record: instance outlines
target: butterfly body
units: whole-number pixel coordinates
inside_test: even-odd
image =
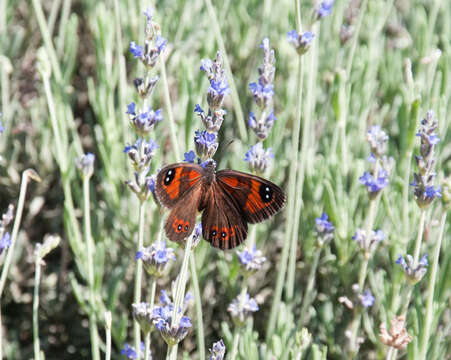
[[[165,225],[165,233],[171,241],[182,241],[193,232],[197,211],[202,212],[202,236],[215,247],[226,249],[234,248],[246,240],[248,228],[247,224],[260,222],[270,217],[276,213],[283,207],[286,200],[285,193],[278,186],[267,180],[250,174],[232,170],[223,170],[216,172],[214,161],[209,161],[203,166],[197,164],[179,163],[166,166],[158,173],[155,188],[157,197],[160,203],[171,210]]]

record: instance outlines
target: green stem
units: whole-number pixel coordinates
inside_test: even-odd
[[[94,253],[95,251],[92,237],[90,213],[90,197],[89,184],[90,176],[84,176],[83,179],[84,212],[83,210],[84,220],[84,235],[86,243],[88,270],[89,298],[91,307],[89,316],[90,328],[91,346],[92,358],[95,360],[100,360],[100,355],[98,333],[97,322],[95,313],[96,309],[95,298],[95,289],[94,266]]]
[[[433,318],[433,309],[434,291],[436,283],[439,264],[439,258],[446,220],[447,213],[445,209],[442,214],[440,222],[440,229],[438,239],[435,245],[430,276],[429,281],[427,292],[426,311],[423,335],[421,339],[420,346],[420,354],[419,359],[426,359],[430,334],[432,318]]]
[[[298,155],[300,128],[301,98],[298,99],[296,114],[297,115],[294,120],[292,136],[291,142],[292,146],[291,151],[292,157],[290,167],[288,187],[288,197],[287,212],[285,224],[284,242],[280,261],[280,265],[277,276],[276,285],[272,302],[266,335],[266,341],[268,344],[274,332],[277,315],[278,315],[287,267],[291,236],[294,218],[295,193],[296,177],[298,162]],[[299,55],[298,66],[298,82],[297,93],[301,95],[301,91],[303,84],[303,57]]]
[[[35,273],[34,286],[33,309],[33,336],[34,352],[34,356],[35,360],[40,360],[40,352],[39,329],[38,321],[39,299],[39,288],[41,273],[41,258],[37,255],[35,255]]]
[[[166,109],[168,116],[169,122],[169,126],[171,141],[174,147],[174,151],[176,158],[176,162],[181,161],[181,157],[180,146],[177,138],[175,120],[173,115],[168,83],[166,73],[166,68],[165,63],[162,57],[160,57],[160,66],[163,85],[164,94]]]
[[[24,204],[26,196],[28,183],[30,179],[40,182],[40,178],[35,171],[31,169],[28,169],[23,172],[18,202],[13,228],[10,240],[11,242],[10,246],[7,251],[5,262],[4,262],[0,279],[0,299],[1,299],[9,270],[12,260],[14,250],[20,225],[23,212]]]
[[[413,266],[416,267],[417,265],[420,253],[423,235],[425,221],[426,211],[425,209],[421,209],[419,227],[416,240],[415,243],[414,253],[413,257],[414,261]]]
[[[152,333],[148,332],[145,336],[145,347],[144,360],[149,360],[150,358],[150,343],[151,339],[150,334]]]
[[[402,244],[407,244],[409,235],[409,205],[408,198],[410,185],[409,180],[411,169],[411,165],[412,149],[406,153],[406,161],[407,165],[405,170],[403,182],[402,197],[402,201],[403,205],[402,209],[403,225],[403,231]]]
[[[111,358],[111,327],[112,325],[111,312],[107,311],[105,314],[105,320],[106,340],[105,359],[106,360],[110,360]]]
[[[57,83],[61,83],[62,79],[62,75],[60,67],[58,62],[57,57],[52,41],[51,37],[45,18],[42,8],[40,0],[32,0],[33,7],[35,12],[38,23],[47,53],[48,53],[50,61]]]
[[[300,316],[299,323],[299,328],[303,326],[309,307],[312,301],[311,297],[311,293],[313,289],[315,283],[315,279],[320,256],[321,252],[321,248],[315,252],[313,263],[309,275],[308,280],[307,287],[304,293],[304,297],[303,297]]]
[[[421,247],[422,240],[424,229],[426,211],[425,209],[421,209],[420,219],[419,226],[415,243],[414,253],[413,260],[413,267],[415,268],[417,265]],[[404,299],[403,306],[401,313],[404,316],[406,316],[412,295],[413,293],[414,285],[409,285],[409,289],[407,294]],[[396,360],[397,354],[397,350],[395,348],[392,358]]]
[[[144,237],[145,213],[146,201],[140,201],[139,210],[139,218],[138,241],[136,251],[139,251],[143,247]],[[142,261],[138,261],[136,264],[135,271],[134,294],[134,303],[137,304],[141,302],[141,296],[142,274]],[[135,350],[137,354],[137,358],[140,358],[140,346],[141,340],[140,327],[138,322],[134,319],[134,342]]]
[[[31,178],[32,179],[39,182],[40,178],[35,171],[31,169],[28,169],[23,172],[21,186],[19,196],[18,204],[14,222],[12,234],[10,240],[11,241],[10,246],[7,250],[6,258],[2,270],[0,280],[0,359],[4,358],[3,357],[3,333],[1,319],[1,301],[4,288],[10,267],[18,233],[20,225],[26,194],[28,182]]]
[[[242,142],[246,142],[247,138],[246,126],[237,88],[233,78],[230,64],[228,58],[221,31],[216,13],[214,8],[210,0],[205,0],[205,2],[210,19],[221,54],[223,59],[227,74],[227,78],[230,85],[231,92],[231,96],[235,112],[237,119],[238,131],[240,135]]]
[[[187,238],[181,270],[177,281],[175,298],[174,303],[174,308],[172,318],[172,322],[171,327],[178,327],[180,320],[182,315],[178,313],[178,309],[182,307],[182,304],[185,292],[186,285],[187,279],[187,273],[189,260],[192,249],[193,239],[193,234]],[[178,343],[172,347],[171,356],[172,360],[177,360]]]
[[[190,260],[190,272],[192,280],[196,311],[197,335],[197,341],[199,356],[199,360],[205,360],[205,339],[203,323],[203,316],[201,299],[201,295],[197,276],[196,267],[195,257],[191,255]]]
[[[231,354],[229,358],[230,360],[234,360],[236,357],[238,353],[238,348],[240,336],[240,329],[236,329],[234,334],[232,347]]]
[[[358,41],[362,23],[368,2],[368,0],[363,0],[362,4],[361,4],[358,18],[354,33],[351,47],[346,68],[346,81],[350,81],[350,74],[352,67],[354,57]]]

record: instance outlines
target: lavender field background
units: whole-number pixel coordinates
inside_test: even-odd
[[[137,0],[0,0],[0,311],[0,359],[288,359],[451,359],[451,234],[449,222],[451,194],[451,2],[440,0],[304,0],[258,1],[168,0],[156,2]],[[154,196],[155,176],[160,168],[173,162],[205,162],[213,157],[219,169],[229,168],[262,176],[283,188],[288,198],[283,210],[266,222],[250,225],[247,241],[235,250],[221,251],[201,238],[200,223],[182,245],[168,241],[162,228],[168,213]]]

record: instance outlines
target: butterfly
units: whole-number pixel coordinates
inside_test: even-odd
[[[248,223],[257,223],[269,218],[282,209],[286,201],[286,196],[283,190],[273,183],[260,177],[246,173],[233,170],[221,170],[216,172],[216,163],[211,160],[201,165],[190,163],[178,163],[169,165],[160,170],[155,180],[155,194],[160,203],[171,210],[165,224],[165,231],[168,238],[176,242],[182,241],[192,233],[194,229],[197,212],[202,212],[202,235],[204,239],[210,242],[212,246],[222,249],[231,249],[241,244],[246,239],[248,231]]]

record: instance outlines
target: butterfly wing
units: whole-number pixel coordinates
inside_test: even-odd
[[[257,176],[233,170],[221,170],[216,175],[217,183],[224,192],[231,195],[237,204],[246,221],[250,223],[257,223],[269,218],[282,209],[286,201],[286,196],[283,190],[272,182]]]
[[[240,212],[238,205],[233,197],[223,191],[223,190],[215,181],[207,194],[206,194],[204,210],[202,216],[202,229],[204,239],[210,242],[212,246],[225,250],[233,248],[241,244],[247,238],[247,224]]]
[[[155,187],[155,192],[158,199],[161,204],[169,208],[174,208],[179,201],[181,199],[200,185],[203,170],[201,166],[196,164],[178,163],[169,165],[160,170],[157,176]]]
[[[191,234],[194,228],[196,216],[202,196],[202,167],[195,164],[178,163],[167,166],[160,171],[157,176],[155,188],[156,195],[160,203],[168,208],[172,209],[166,221],[165,228],[166,235],[170,240],[178,242],[183,240]]]
[[[165,230],[167,237],[172,241],[178,242],[183,241],[192,233],[195,225],[196,216],[201,196],[202,187],[196,184],[193,190],[188,192],[175,206],[171,211],[166,221]]]

